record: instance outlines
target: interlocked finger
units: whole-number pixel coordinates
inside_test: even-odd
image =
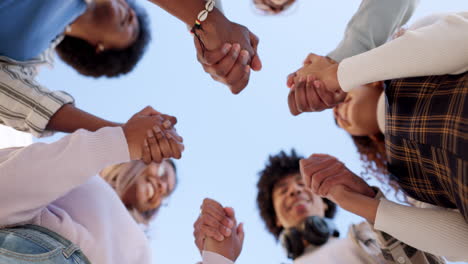
[[[183,144],[178,142],[173,138],[172,134],[166,134],[166,136],[169,142],[173,156],[173,158],[178,159],[182,158],[181,157],[181,154],[184,149],[184,145]]]
[[[163,158],[169,158],[173,157],[172,149],[171,148],[170,144],[163,131],[163,130],[157,125],[153,127],[153,132],[159,144],[161,153]]]
[[[297,85],[295,85],[295,99],[297,107],[297,108],[300,112],[304,112],[308,111],[309,107],[307,100],[306,86],[306,82],[305,82],[302,77]]]
[[[295,91],[293,90],[291,90],[288,95],[288,104],[291,114],[295,116],[299,115],[301,113],[297,108],[297,106],[295,96]]]
[[[343,171],[343,164],[339,163],[335,163],[330,165],[323,169],[316,172],[311,175],[311,188],[314,193],[318,193],[318,191],[320,187],[324,180],[330,177],[334,176]]]
[[[154,131],[148,130],[147,133],[147,142],[148,142],[151,154],[152,160],[157,163],[161,163],[163,158],[160,148],[160,146],[153,132]]]
[[[142,150],[142,159],[145,164],[150,164],[152,160],[149,144],[147,140],[148,139],[144,139]]]

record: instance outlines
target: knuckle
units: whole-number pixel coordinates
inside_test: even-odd
[[[221,68],[216,68],[215,70],[215,74],[219,77],[225,77],[227,73],[227,71],[225,69]]]

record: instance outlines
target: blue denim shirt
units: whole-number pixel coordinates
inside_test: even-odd
[[[0,16],[1,20],[0,33],[0,55],[8,57],[19,61],[23,61],[35,58],[47,49],[53,40],[62,34],[67,26],[83,13],[85,12],[87,5],[84,0],[0,0]]]

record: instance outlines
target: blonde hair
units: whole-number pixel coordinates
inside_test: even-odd
[[[101,177],[107,182],[109,183],[119,196],[121,198],[123,198],[124,194],[132,187],[136,180],[138,176],[142,174],[147,167],[145,163],[141,161],[129,161],[131,162],[122,163],[115,165],[110,166],[104,169],[100,173]],[[136,208],[126,205],[129,212],[135,220],[136,222],[147,226],[152,218],[154,217],[158,210],[158,208],[144,212],[139,212]]]

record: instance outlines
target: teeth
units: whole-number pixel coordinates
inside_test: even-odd
[[[301,200],[303,199],[299,200],[293,203],[290,207],[291,209],[298,205],[306,202],[310,200]]]

